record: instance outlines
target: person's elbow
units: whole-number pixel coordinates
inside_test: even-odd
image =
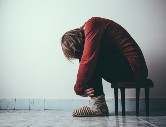
[[[74,90],[77,96],[78,95],[83,95],[84,93],[85,92],[76,85],[74,86]]]

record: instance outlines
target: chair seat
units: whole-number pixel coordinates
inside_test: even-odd
[[[124,81],[120,82],[115,82],[111,83],[111,88],[150,88],[154,86],[153,81],[150,79],[145,79],[145,80],[133,82],[122,82]]]

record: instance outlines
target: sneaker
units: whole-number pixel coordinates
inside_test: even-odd
[[[109,114],[108,108],[105,100],[105,96],[104,95],[100,95],[102,96],[92,97],[89,104],[87,105],[82,107],[82,108],[74,110],[73,115],[75,117],[83,117],[98,116],[108,116]]]

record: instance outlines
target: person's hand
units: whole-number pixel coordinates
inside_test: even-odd
[[[93,88],[89,88],[85,90],[85,95],[90,97],[94,96],[94,89]]]

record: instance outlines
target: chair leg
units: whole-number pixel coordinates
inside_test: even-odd
[[[122,116],[125,116],[125,88],[121,88],[120,91],[121,89],[121,97],[122,109]]]
[[[114,88],[114,92],[115,102],[115,115],[118,115],[118,88]]]
[[[140,88],[136,88],[136,116],[139,116],[139,100],[140,92]]]
[[[145,99],[146,111],[146,116],[149,116],[149,88],[145,88]]]

